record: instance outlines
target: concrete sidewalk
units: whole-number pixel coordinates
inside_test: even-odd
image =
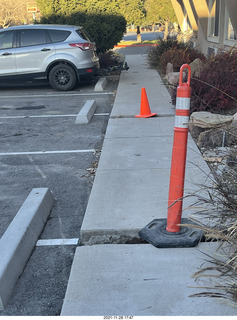
[[[142,243],[137,233],[155,218],[167,218],[168,195],[175,111],[170,101],[170,97],[157,72],[148,67],[145,55],[127,55],[126,60],[130,68],[127,72],[122,72],[114,105],[108,125],[100,160],[81,230],[80,240],[82,245],[76,251],[61,315],[66,316],[87,316],[120,315],[147,316],[190,315],[194,316],[205,315],[236,315],[236,309],[219,301],[208,298],[190,298],[189,295],[198,292],[193,287],[198,286],[191,277],[203,263],[205,257],[200,251],[213,252],[213,243],[201,243],[198,248],[158,249],[149,244]],[[189,135],[185,185],[185,195],[197,192],[208,177],[209,169],[191,137]],[[158,117],[143,119],[133,117],[140,112],[141,87],[146,87],[151,112],[156,112]],[[193,198],[186,198],[183,205],[184,209],[193,203]],[[183,218],[190,214],[189,210],[183,210]]]

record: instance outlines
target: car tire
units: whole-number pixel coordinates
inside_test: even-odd
[[[72,67],[69,66],[65,64],[58,64],[51,69],[49,73],[49,82],[52,88],[59,91],[67,91],[71,90],[75,87],[77,80],[76,74]]]

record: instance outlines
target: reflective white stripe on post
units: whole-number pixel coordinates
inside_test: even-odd
[[[188,128],[189,118],[189,116],[177,116],[176,114],[175,119],[175,127],[180,128]]]
[[[178,97],[176,99],[176,109],[180,109],[189,110],[190,108],[190,98]]]

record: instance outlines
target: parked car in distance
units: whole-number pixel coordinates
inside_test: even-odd
[[[99,67],[99,59],[96,53],[96,46],[88,34],[82,27],[65,25],[45,25],[29,25],[15,26],[0,30],[0,81],[4,81],[9,80],[13,83],[21,80],[48,79],[51,87],[57,90],[64,91],[72,90],[75,86],[82,76],[95,75]]]

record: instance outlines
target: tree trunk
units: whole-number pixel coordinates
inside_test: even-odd
[[[168,30],[169,25],[169,21],[165,21],[165,25],[164,36],[164,40],[167,40],[169,31]]]
[[[137,26],[137,42],[141,42],[141,37],[140,26]]]

